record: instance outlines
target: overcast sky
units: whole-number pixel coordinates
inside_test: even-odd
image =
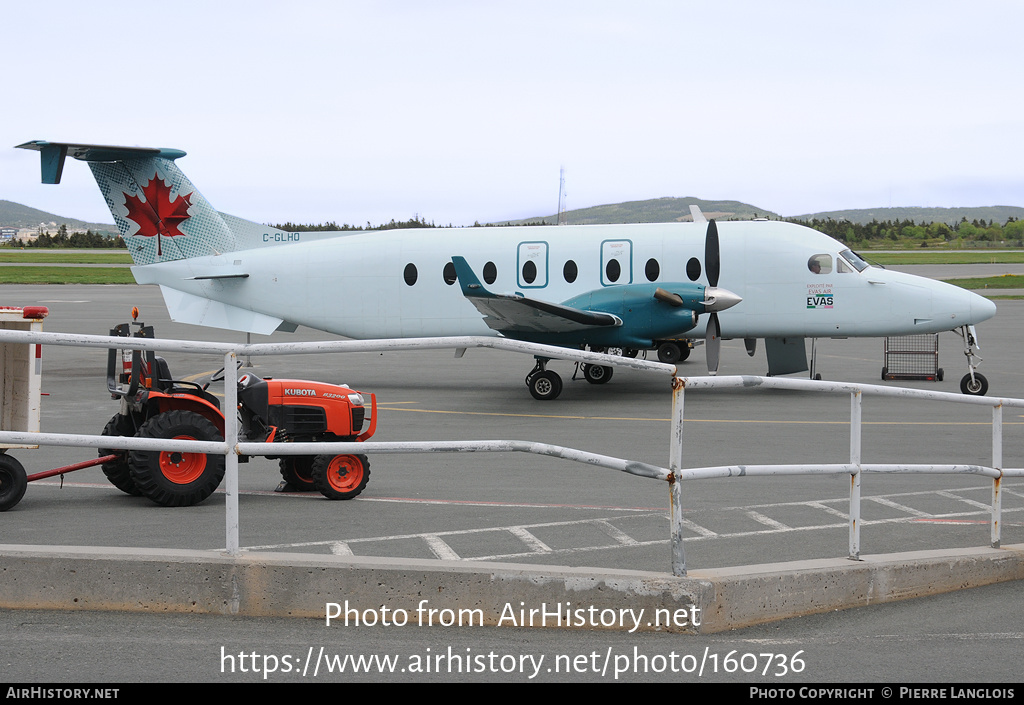
[[[436,223],[461,225],[553,213],[557,209],[559,169],[564,166],[568,208],[668,196],[740,200],[787,216],[832,209],[891,206],[1024,206],[1024,4],[1015,0],[806,2],[562,1],[276,1],[64,2],[37,0],[3,5],[3,106],[0,112],[0,198],[83,220],[112,221],[85,164],[70,162],[60,186],[39,185],[38,154],[10,148],[32,139],[179,148],[189,153],[177,163],[216,209],[261,222],[377,223],[417,216]]]

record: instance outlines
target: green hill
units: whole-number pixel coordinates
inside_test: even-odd
[[[858,224],[867,224],[873,221],[883,222],[888,221],[896,222],[908,220],[918,223],[940,222],[950,225],[961,222],[965,217],[969,223],[976,220],[993,221],[1002,225],[1011,217],[1019,220],[1024,219],[1024,208],[1011,206],[992,206],[986,207],[935,208],[919,207],[901,207],[832,211],[792,216],[792,219],[809,221],[813,219],[826,220],[845,220]]]
[[[690,197],[679,198],[665,197],[655,199],[597,206],[566,211],[568,224],[615,224],[671,222],[686,222],[693,221],[688,207],[692,204],[698,205],[705,217],[723,220],[734,219],[744,220],[759,217],[779,218],[777,214],[765,209],[736,201],[720,200],[707,200]],[[539,224],[543,222],[557,224],[557,214],[514,221],[507,221],[494,224],[507,225]]]
[[[0,199],[0,225],[22,228],[33,228],[42,223],[56,222],[57,226],[65,224],[69,231],[80,231],[89,230],[106,233],[117,234],[117,227],[110,223],[91,223],[50,213],[9,201]]]

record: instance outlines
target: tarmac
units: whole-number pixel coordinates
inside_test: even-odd
[[[329,502],[316,495],[276,495],[277,468],[265,459],[242,468],[241,557],[225,555],[223,498],[218,494],[196,507],[169,510],[119,492],[95,469],[31,484],[22,503],[0,517],[0,608],[94,610],[323,618],[334,603],[379,616],[382,609],[441,619],[467,611],[484,624],[499,625],[509,610],[583,609],[575,628],[707,634],[791,618],[987,585],[1024,578],[1024,482],[1003,481],[1003,546],[989,548],[987,509],[992,483],[972,476],[870,476],[864,479],[864,553],[857,562],[846,558],[846,478],[730,478],[684,485],[688,575],[671,576],[667,518],[668,488],[661,483],[550,459],[472,455],[371,456],[372,479],[364,495],[350,502]],[[259,361],[258,374],[350,383],[382,400],[377,440],[518,438],[553,443],[666,466],[670,397],[667,378],[625,370],[601,388],[571,379],[571,364],[554,364],[567,383],[561,399],[546,404],[531,399],[522,380],[533,361],[510,354],[473,351],[460,361],[440,352],[291,357]],[[687,398],[686,466],[805,461],[844,462],[848,451],[848,401],[805,394],[731,391]],[[992,462],[988,412],[963,407],[874,401],[865,403],[864,462]],[[3,305],[48,305],[47,331],[103,334],[137,304],[160,338],[241,339],[241,335],[172,324],[154,287],[2,286]],[[116,408],[104,389],[105,352],[47,348],[44,354],[44,430],[96,434]],[[1024,303],[1000,300],[998,317],[978,329],[992,396],[1024,397],[1024,375],[1015,367]],[[826,378],[878,384],[884,351],[880,340],[820,341],[818,369]],[[907,386],[956,392],[961,371],[957,336],[941,335],[944,382],[902,382]],[[82,450],[51,448],[15,452],[30,473],[84,459]],[[748,359],[739,340],[723,345],[722,373],[762,374],[763,353]],[[221,365],[215,357],[181,356],[169,362],[176,377],[202,377]],[[1005,465],[1022,466],[1021,416],[1004,421]],[[703,364],[699,347],[679,374],[700,374]],[[317,331],[302,330],[273,340],[328,339]],[[660,618],[639,624],[628,616],[640,610]],[[549,617],[524,626],[568,626]]]

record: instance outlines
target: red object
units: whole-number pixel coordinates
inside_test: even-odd
[[[24,319],[40,319],[45,318],[48,314],[48,308],[44,306],[15,307],[11,306],[0,306],[0,311],[21,312]]]

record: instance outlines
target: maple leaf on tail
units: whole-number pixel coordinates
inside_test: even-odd
[[[144,201],[138,196],[125,193],[125,204],[129,211],[125,217],[139,225],[139,230],[136,235],[144,237],[157,237],[158,257],[162,255],[161,236],[171,237],[185,234],[178,227],[189,218],[188,210],[191,205],[190,200],[192,193],[181,195],[172,203],[170,199],[170,188],[155,173],[146,186],[141,189],[146,200]]]

